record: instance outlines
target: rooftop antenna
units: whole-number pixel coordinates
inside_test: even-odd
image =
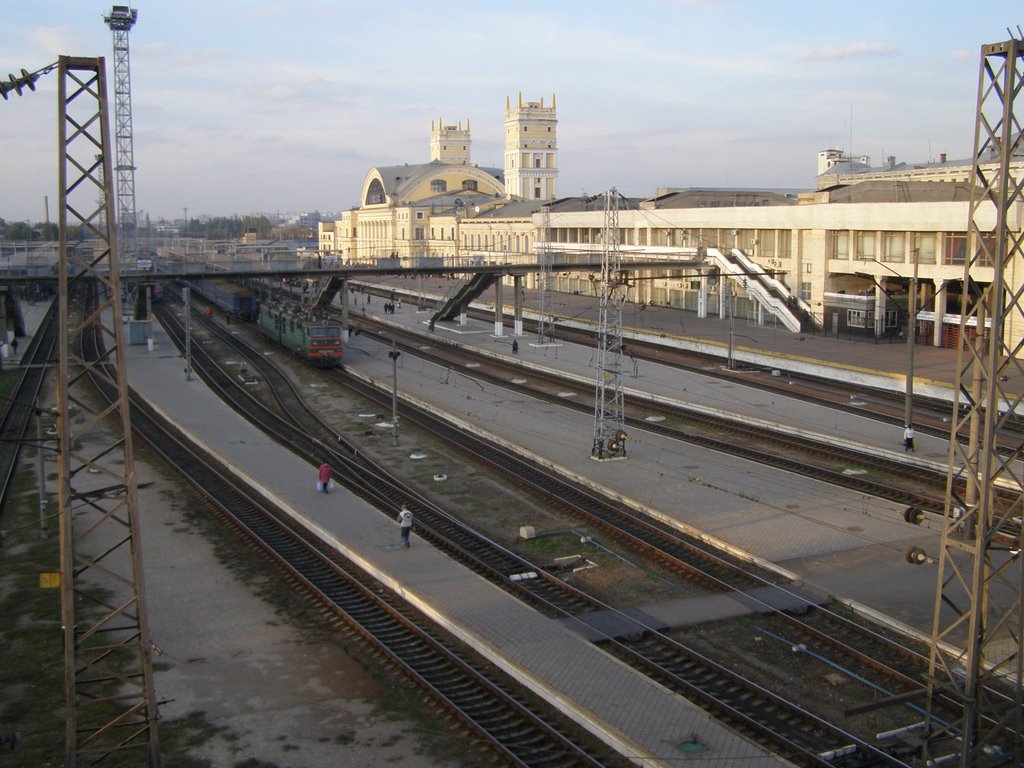
[[[134,170],[133,139],[129,50],[129,33],[137,19],[137,10],[124,5],[115,5],[104,20],[113,33],[115,107],[114,111],[116,156],[115,167],[117,182],[117,234],[121,244],[120,251],[123,257],[134,258],[138,255]]]
[[[851,103],[850,110],[849,133],[849,157],[851,161],[854,157],[853,144],[853,106]]]

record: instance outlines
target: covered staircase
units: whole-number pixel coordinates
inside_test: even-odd
[[[477,298],[493,284],[498,277],[497,273],[478,273],[467,279],[460,280],[451,288],[439,302],[433,313],[429,322],[429,326],[432,331],[436,322],[454,320],[470,302]]]
[[[813,322],[811,316],[809,307],[785,285],[739,249],[734,249],[723,252],[716,248],[708,248],[707,259],[716,265],[723,277],[731,279],[740,284],[748,293],[751,299],[768,311],[793,333],[809,330],[805,325]]]

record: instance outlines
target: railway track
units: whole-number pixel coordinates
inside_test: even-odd
[[[625,424],[632,429],[655,433],[819,480],[906,506],[909,522],[920,522],[909,510],[935,515],[944,515],[947,478],[946,472],[847,447],[829,440],[813,440],[801,434],[785,432],[751,423],[749,419],[736,418],[628,392],[625,401]],[[593,406],[559,396],[568,387],[579,387],[580,381],[554,370],[531,367],[528,377],[516,362],[478,353],[473,349],[420,334],[404,327],[361,316],[352,322],[363,334],[446,369],[457,369],[482,380],[542,401],[592,414]],[[967,490],[961,478],[954,478],[954,486],[961,495]],[[1018,532],[1008,531],[1011,540]]]
[[[196,451],[137,396],[132,397],[132,427],[146,443],[184,476],[211,506],[307,591],[397,669],[402,671],[472,733],[475,739],[508,765],[544,768],[622,768],[629,763],[503,675],[488,666],[471,651],[449,638],[442,638],[435,625],[372,579],[307,533],[285,522],[285,517],[236,482],[213,462]],[[82,350],[87,360],[100,358],[94,337],[91,350]],[[102,381],[94,381],[104,396]]]
[[[651,362],[769,392],[791,396],[796,394],[805,401],[896,425],[903,425],[905,417],[905,395],[857,386],[848,386],[840,379],[821,380],[811,376],[787,371],[783,378],[772,376],[770,370],[738,365],[731,370],[723,365],[723,358],[638,337],[630,331],[624,350],[633,359]],[[917,432],[945,439],[949,437],[949,419],[952,409],[951,403],[923,397],[915,393],[913,400],[914,424]],[[556,340],[596,347],[596,332],[564,323],[558,325]],[[1001,441],[1008,450],[1013,450],[1024,438],[1024,424],[1019,420],[1012,420],[1005,425]],[[385,297],[402,290],[393,286],[376,287],[363,285],[365,292]],[[467,316],[488,322],[493,321],[493,312],[469,307]],[[524,332],[537,332],[537,321],[523,317]],[[651,329],[646,333],[664,338],[668,335],[659,329]],[[411,304],[417,297],[406,292]],[[751,377],[751,371],[762,375]]]
[[[648,647],[642,653],[620,638],[609,638],[608,642],[621,657],[677,690],[702,701],[709,709],[738,728],[761,731],[765,716],[756,704],[744,703],[744,709],[737,709],[731,704],[729,692],[743,686],[747,691],[738,697],[748,703],[753,697],[750,680],[741,684],[733,673],[714,668],[714,663],[664,638],[657,652]],[[798,755],[800,764],[817,764],[822,754],[836,760],[842,751],[850,764],[865,764],[865,756],[870,756],[867,764],[900,764],[900,760],[821,722],[811,728],[805,719],[799,727],[771,721],[772,743],[786,755]],[[503,586],[521,592],[530,590],[521,582],[512,582],[510,575],[537,568],[536,564],[525,563],[515,555],[513,563],[481,566],[478,553],[481,545],[478,541],[471,546],[460,543],[454,548],[463,553],[473,549],[473,567],[493,574]],[[556,609],[570,615],[581,615],[580,595],[573,593],[569,602],[550,605],[547,610]],[[425,500],[417,500],[417,519],[433,530]],[[430,538],[451,551],[450,534],[432,534]],[[403,490],[397,495],[384,493],[385,502],[396,506],[396,497],[408,498],[408,491]],[[768,695],[769,704],[760,704],[776,711],[785,704],[776,697]],[[792,714],[793,705],[786,705],[790,717],[815,719],[810,713]],[[591,602],[590,611],[607,611],[608,607]],[[250,358],[254,366],[266,360],[260,354]],[[725,675],[726,682],[715,683],[710,679],[718,674]],[[527,581],[531,585],[551,582],[547,578]],[[354,472],[346,465],[340,475],[348,477]],[[223,342],[232,344],[238,341],[231,333]],[[261,369],[260,378],[273,378],[273,374]],[[705,667],[704,673],[690,672],[694,666]],[[791,744],[779,745],[780,739],[794,738]],[[333,442],[337,437],[332,435],[320,443]],[[651,633],[641,640],[650,646]],[[528,600],[538,601],[536,594],[530,594]],[[762,697],[771,692],[760,691],[758,695]],[[662,663],[652,661],[660,655]],[[551,598],[545,595],[541,603]],[[242,352],[236,347],[233,354]],[[403,419],[410,417],[403,412]]]
[[[0,511],[4,508],[10,483],[22,446],[28,438],[28,430],[33,414],[38,420],[42,416],[38,400],[48,365],[53,358],[57,338],[56,305],[54,301],[40,326],[39,330],[28,343],[18,370],[18,377],[0,411],[0,502]]]

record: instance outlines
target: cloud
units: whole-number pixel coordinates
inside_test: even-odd
[[[57,56],[69,50],[74,50],[80,47],[81,37],[68,25],[52,27],[36,27],[29,32],[28,38],[34,48],[46,55]]]
[[[878,43],[865,43],[861,42],[842,46],[836,46],[808,51],[800,57],[804,60],[827,60],[842,59],[866,56],[885,56],[898,54],[898,50],[895,45]]]

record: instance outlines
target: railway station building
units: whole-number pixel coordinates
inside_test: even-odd
[[[730,316],[757,324],[780,324],[790,331],[901,338],[913,331],[916,343],[952,347],[976,331],[959,327],[965,262],[969,255],[971,159],[908,164],[889,157],[884,165],[873,168],[868,157],[849,157],[835,149],[820,151],[813,187],[804,191],[700,188],[664,189],[645,199],[619,199],[617,247],[624,262],[632,258],[701,259],[707,267],[667,280],[639,274],[626,299],[641,305],[667,305],[725,319]],[[560,261],[602,253],[606,222],[604,198],[557,198],[557,146],[555,102],[523,102],[521,95],[515,104],[506,99],[506,147],[504,168],[483,168],[470,164],[470,125],[432,124],[429,163],[370,169],[364,180],[359,205],[320,227],[320,249],[348,263],[380,263],[381,259],[400,259],[404,265],[537,263],[539,253],[554,253]],[[592,294],[598,290],[588,273],[561,272],[548,278],[549,289]],[[972,269],[971,281],[985,285],[993,279],[992,266],[981,264]],[[1019,203],[1011,214],[1012,229],[1021,236],[1021,213]],[[1024,336],[1023,325],[1008,329],[1014,339]],[[1019,287],[1024,276],[1012,275],[1009,290]],[[1024,158],[1015,167],[1024,172]]]

